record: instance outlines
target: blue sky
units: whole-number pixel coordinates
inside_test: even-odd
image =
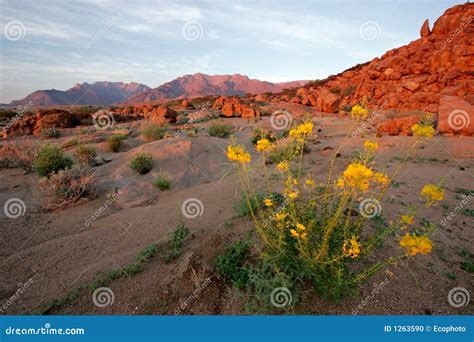
[[[318,79],[337,73],[358,63],[366,62],[392,48],[398,47],[418,38],[422,22],[428,17],[431,25],[447,8],[463,2],[446,0],[412,1],[237,1],[139,1],[101,0],[97,1],[51,0],[0,0],[0,24],[1,28],[0,53],[0,103],[22,98],[36,89],[68,89],[76,83],[102,81],[141,82],[153,88],[182,75],[200,72],[210,74],[245,74],[252,78],[276,82],[300,79]]]

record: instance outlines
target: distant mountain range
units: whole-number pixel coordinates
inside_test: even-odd
[[[252,79],[247,76],[238,74],[230,75],[208,75],[200,73],[190,75],[186,75],[177,78],[160,86],[129,98],[127,103],[141,103],[179,98],[186,98],[199,97],[211,95],[235,95],[256,94],[268,92],[279,92],[286,88],[297,87],[303,85],[309,81],[296,81],[280,83],[274,83]]]
[[[178,98],[188,98],[212,95],[234,95],[257,94],[267,92],[278,92],[284,89],[303,85],[308,81],[298,81],[279,83],[274,83],[252,79],[239,74],[229,75],[209,75],[199,73],[192,75],[182,76],[153,89],[143,84],[137,83],[109,82],[81,83],[65,91],[57,90],[39,90],[32,93],[20,100],[13,101],[5,106],[14,107],[31,103],[32,107],[45,106],[90,105],[131,104],[168,100]]]

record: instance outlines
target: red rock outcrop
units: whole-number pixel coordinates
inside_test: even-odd
[[[474,106],[468,102],[458,97],[452,96],[442,96],[440,102],[438,117],[438,129],[439,133],[469,135],[474,135]]]
[[[251,118],[260,116],[261,114],[260,112],[254,103],[249,104],[243,103],[240,99],[235,97],[231,97],[221,96],[213,103],[212,109],[217,110],[221,110],[223,116],[230,117],[236,117],[240,116],[246,118]]]

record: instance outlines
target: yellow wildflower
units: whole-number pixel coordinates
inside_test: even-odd
[[[351,116],[357,119],[357,120],[366,118],[368,115],[368,110],[364,108],[365,107],[358,105],[356,105],[352,107],[351,112]]]
[[[382,184],[383,185],[388,185],[390,181],[389,177],[382,173],[378,172],[377,171],[374,175],[374,180],[377,182]]]
[[[285,213],[276,213],[274,216],[275,220],[280,221],[284,220],[286,218],[287,214]]]
[[[295,227],[300,231],[304,231],[306,228],[303,224],[297,223],[296,222]]]
[[[311,188],[315,186],[315,183],[311,178],[307,178],[305,181],[305,187],[307,187]]]
[[[312,133],[313,127],[313,123],[311,122],[306,122],[301,124],[300,123],[297,128],[300,133],[300,134],[304,135],[308,135]]]
[[[292,199],[293,200],[297,198],[298,196],[298,191],[292,191],[287,194],[288,198]]]
[[[417,254],[429,254],[432,250],[432,241],[426,236],[417,236],[411,235],[407,233],[400,241],[400,246],[405,249],[408,255],[413,256]]]
[[[360,253],[360,245],[354,235],[350,240],[346,240],[344,243],[343,248],[343,252],[344,256],[353,258],[353,259],[357,257]]]
[[[245,150],[243,146],[239,145],[235,146],[228,146],[227,149],[227,156],[229,160],[234,161],[241,162],[239,163],[245,164],[250,163],[251,159],[250,154]]]
[[[301,135],[299,130],[297,129],[291,129],[289,132],[290,139],[291,138],[296,140],[301,138]]]
[[[267,150],[271,148],[272,146],[271,142],[267,139],[265,138],[261,138],[263,139],[258,140],[256,146],[257,151],[262,152]]]
[[[269,198],[265,198],[263,202],[265,203],[263,204],[267,207],[270,207],[274,205],[273,201],[271,201],[273,200]]]
[[[304,240],[307,239],[307,233],[305,232],[305,228],[306,229],[304,225],[299,223],[296,223],[295,225],[296,229],[290,229],[290,234],[294,237],[298,237]]]
[[[373,152],[373,151],[377,150],[378,146],[378,143],[374,141],[366,140],[364,143],[364,148],[369,151]]]
[[[281,171],[288,171],[289,167],[289,162],[287,161],[283,161],[277,164],[277,168]]]
[[[415,136],[420,137],[432,138],[435,132],[434,128],[430,125],[429,124],[417,123],[418,124],[414,124],[411,128],[411,130]]]
[[[428,184],[423,187],[423,188],[420,193],[422,198],[426,201],[428,206],[432,205],[434,202],[443,200],[444,196],[444,190],[442,190],[439,186],[432,184]]]
[[[374,175],[374,173],[371,169],[367,168],[364,164],[355,162],[350,164],[343,173],[342,178],[338,179],[337,186],[341,188],[342,187],[347,186],[355,190],[359,190],[365,192],[369,190],[370,181]]]
[[[298,237],[299,236],[298,232],[294,229],[290,229],[290,234],[295,237]]]
[[[413,223],[414,217],[413,215],[402,215],[401,220],[400,224],[401,223],[407,225],[409,225]]]

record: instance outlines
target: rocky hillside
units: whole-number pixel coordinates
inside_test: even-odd
[[[27,105],[35,107],[40,106],[53,106],[76,105],[107,105],[125,101],[129,98],[136,95],[151,90],[148,86],[139,83],[107,82],[96,82],[91,84],[87,83],[77,84],[73,87],[65,91],[57,90],[39,90],[34,92],[23,99],[10,102],[9,106],[14,106]]]
[[[200,73],[192,75],[186,75],[175,79],[149,91],[131,98],[126,102],[135,104],[179,98],[188,98],[201,97],[211,95],[233,95],[258,94],[268,92],[279,92],[286,88],[296,87],[304,85],[308,81],[298,81],[279,83],[274,83],[252,79],[247,76],[238,74],[230,75],[208,75]]]

